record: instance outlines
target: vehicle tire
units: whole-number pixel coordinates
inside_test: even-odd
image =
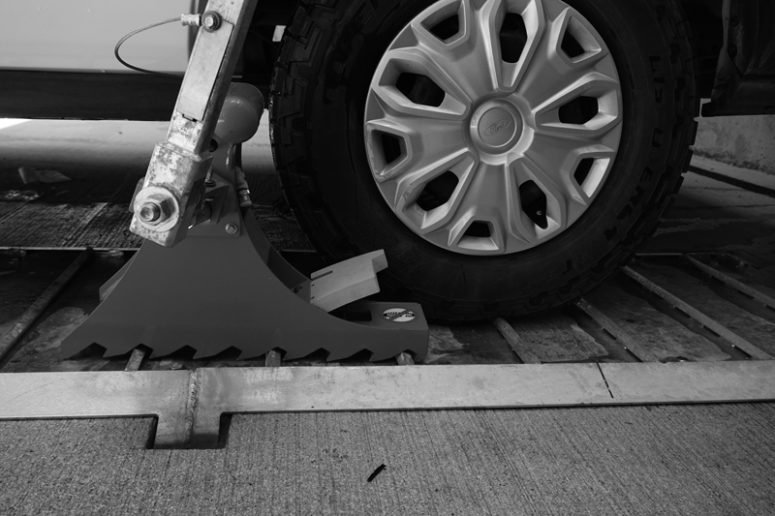
[[[587,293],[623,264],[652,232],[682,180],[696,131],[697,108],[692,52],[681,9],[670,0],[321,0],[303,2],[285,33],[273,82],[270,111],[273,151],[286,196],[311,240],[326,257],[336,260],[377,249],[386,249],[389,265],[380,282],[395,298],[420,301],[431,319],[463,321],[536,312],[569,302]]]

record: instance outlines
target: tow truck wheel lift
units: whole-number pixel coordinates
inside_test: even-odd
[[[239,161],[239,144],[255,133],[263,106],[260,92],[248,84],[235,84],[230,89],[224,113],[229,115],[219,121],[214,137],[219,149],[206,178],[194,178],[195,183],[204,180],[203,195],[195,214],[196,223],[187,230],[186,238],[169,248],[150,242],[100,290],[102,301],[91,317],[62,343],[64,357],[75,355],[94,342],[105,349],[105,356],[125,355],[141,344],[152,350],[151,357],[166,356],[185,346],[196,350],[194,358],[212,357],[232,348],[240,351],[239,359],[255,358],[276,350],[288,360],[304,357],[321,348],[328,352],[328,361],[346,358],[367,349],[373,361],[385,360],[406,353],[421,359],[425,354],[428,330],[419,304],[355,301],[379,291],[376,273],[388,265],[382,250],[357,257],[313,273],[311,279],[298,272],[272,247],[255,220]],[[134,201],[136,231],[165,244],[183,238],[171,233],[185,228],[186,221],[177,222],[174,229],[155,230],[173,225],[166,218],[177,212],[178,199],[157,181],[166,172],[168,146],[159,146],[146,182]],[[339,318],[328,314],[336,309]]]
[[[250,210],[252,203],[240,161],[242,143],[256,134],[264,107],[262,94],[250,84],[229,84],[257,1],[215,0],[201,17],[201,27],[172,117],[166,141],[156,146],[146,175],[133,200],[132,231],[148,240],[136,256],[101,289],[102,302],[89,319],[63,342],[63,356],[71,356],[94,343],[104,347],[106,356],[124,355],[141,344],[153,350],[151,357],[169,355],[185,345],[196,350],[195,358],[211,357],[234,347],[240,351],[240,358],[253,358],[281,349],[286,360],[304,357],[321,348],[327,351],[329,360],[344,359],[365,349],[371,352],[371,361],[384,360],[406,352],[421,359],[426,353],[428,330],[420,305],[355,301],[379,291],[376,273],[388,266],[383,251],[378,251],[317,271],[310,279],[296,271],[267,241]],[[326,313],[339,309],[339,318]]]
[[[331,367],[202,368],[191,371],[161,371],[0,374],[0,419],[78,418],[156,416],[157,423],[152,441],[155,447],[216,447],[222,439],[221,417],[231,413],[536,407],[758,401],[775,399],[775,377],[771,360],[680,364],[651,363],[412,366],[413,359],[422,360],[427,353],[428,327],[419,304],[360,301],[379,290],[376,274],[388,265],[381,250],[323,269],[308,279],[293,268],[267,241],[250,211],[250,198],[240,161],[240,145],[255,133],[264,107],[260,92],[251,86],[230,83],[257,0],[210,0],[203,15],[182,17],[186,22],[200,27],[165,141],[156,147],[146,175],[133,200],[132,231],[148,240],[136,256],[101,289],[101,304],[84,323],[62,342],[62,356],[73,356],[95,343],[103,347],[107,356],[125,355],[140,345],[150,348],[153,356],[163,356],[186,346],[196,350],[195,358],[210,357],[236,347],[242,359],[281,353],[290,360],[324,349],[332,361],[367,350],[372,361],[396,357],[402,367]]]

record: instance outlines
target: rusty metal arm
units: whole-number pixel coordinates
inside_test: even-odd
[[[203,196],[205,177],[212,164],[213,136],[225,97],[258,0],[210,0],[201,19],[201,24],[172,117],[166,140],[155,147],[143,184],[132,201],[133,218],[130,227],[133,233],[163,246],[172,246],[185,238],[188,228],[192,225]]]

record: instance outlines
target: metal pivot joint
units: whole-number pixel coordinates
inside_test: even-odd
[[[69,357],[96,343],[104,348],[106,357],[127,354],[140,344],[152,349],[152,357],[164,356],[185,347],[195,350],[195,358],[211,357],[236,348],[240,358],[255,358],[282,349],[285,359],[301,358],[323,348],[331,361],[368,351],[372,360],[385,360],[409,352],[421,361],[427,353],[428,328],[419,304],[365,302],[360,300],[380,291],[376,273],[388,266],[383,250],[348,260],[312,274],[311,280],[297,271],[272,247],[255,221],[247,182],[241,166],[241,145],[256,133],[265,106],[260,91],[247,84],[229,84],[234,63],[256,0],[212,0],[206,11],[165,142],[156,147],[147,174],[134,199],[131,230],[150,241],[101,289],[102,304],[62,344],[62,355]],[[216,12],[220,20],[207,24],[204,18]]]

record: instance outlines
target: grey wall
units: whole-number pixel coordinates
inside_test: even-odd
[[[695,153],[704,156],[709,157],[738,166],[756,169],[775,174],[775,116],[756,116],[701,118],[699,122],[699,129],[695,146]]]

